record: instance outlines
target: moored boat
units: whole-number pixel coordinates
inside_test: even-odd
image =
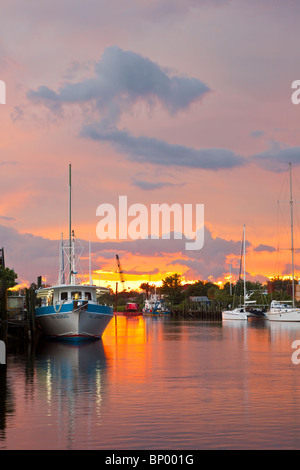
[[[289,163],[290,189],[290,202],[291,232],[291,245],[292,271],[291,275],[292,279],[292,301],[290,306],[288,301],[279,301],[273,300],[271,303],[270,308],[266,315],[269,321],[280,321],[291,322],[300,321],[300,309],[296,307],[295,298],[295,284],[294,273],[295,269],[294,256],[294,236],[293,229],[294,231],[293,216],[293,203],[292,180],[292,176],[291,163]]]
[[[243,306],[239,308],[236,308],[232,310],[230,310],[222,311],[222,319],[225,320],[247,320],[248,316],[248,314]]]
[[[51,287],[46,287],[38,289],[36,293],[37,303],[35,310],[35,318],[44,335],[54,338],[73,340],[100,339],[103,333],[113,316],[113,311],[112,307],[101,304],[101,295],[109,291],[109,289],[93,285],[90,272],[90,282],[88,285],[76,283],[76,263],[78,263],[80,255],[75,256],[75,237],[74,232],[71,228],[71,164],[69,167],[69,193],[70,197],[69,208],[69,239],[67,243],[61,242],[60,257],[60,267],[58,284]],[[65,274],[65,257],[67,260],[67,264],[68,270]]]
[[[139,304],[131,302],[127,302],[125,307],[124,314],[124,315],[129,316],[138,316],[143,314],[139,307]]]
[[[284,321],[289,322],[300,321],[300,309],[292,305],[289,305],[289,301],[280,301],[272,300],[269,311],[267,313],[267,318],[271,321]]]
[[[37,306],[35,312],[35,317],[43,332],[48,337],[73,340],[92,339],[100,339],[103,333],[113,316],[112,308],[108,306],[99,304],[101,296],[104,292],[103,288],[90,285],[81,285],[75,284],[67,285],[61,284],[57,286],[42,288],[37,291]]]
[[[248,318],[248,313],[247,313],[245,304],[247,296],[246,291],[246,279],[245,258],[245,226],[244,224],[243,231],[243,243],[244,265],[244,305],[241,306],[235,309],[222,311],[222,320],[247,320]]]
[[[145,303],[142,311],[144,315],[167,315],[171,314],[171,311],[167,306],[162,298],[157,298],[159,297],[155,294],[156,295],[151,295],[150,298],[145,300]]]

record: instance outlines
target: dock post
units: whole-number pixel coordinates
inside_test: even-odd
[[[4,341],[5,344],[7,340],[7,296],[6,281],[3,277],[1,280],[0,278],[0,340]]]
[[[26,323],[27,335],[27,339],[31,340],[31,336],[30,319],[30,303],[29,294],[29,290],[27,287],[25,290],[25,296],[26,310],[27,316],[26,314],[27,325]]]
[[[118,294],[118,282],[116,282],[116,287],[115,302],[115,312],[117,312],[117,308]]]
[[[35,313],[35,300],[36,296],[34,287],[30,287],[28,290],[26,287],[25,294],[26,301],[27,317],[27,330],[28,340],[30,341],[34,340],[36,334]]]
[[[6,345],[4,341],[0,340],[0,365],[6,365]]]
[[[35,313],[35,309],[36,295],[35,288],[32,287],[30,290],[31,306],[31,326],[34,339],[36,335],[36,330]]]

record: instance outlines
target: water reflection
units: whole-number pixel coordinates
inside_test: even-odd
[[[300,338],[300,322],[282,322],[266,321],[268,328],[273,336],[272,336],[275,341],[276,337],[282,336],[287,336],[290,338],[294,338],[298,336],[299,340]]]
[[[36,371],[36,386],[39,391],[39,395],[45,397],[46,413],[48,419],[57,421],[61,444],[66,438],[66,447],[71,450],[75,434],[79,431],[75,428],[80,426],[80,433],[85,432],[90,438],[91,421],[95,418],[98,422],[101,418],[102,402],[104,393],[102,380],[106,365],[106,357],[102,341],[89,342],[75,345],[58,342],[44,342],[40,343],[36,353],[35,367]]]
[[[239,344],[243,343],[248,346],[248,350],[264,351],[268,351],[273,354],[274,351],[287,353],[289,354],[291,350],[292,342],[297,339],[300,340],[300,322],[279,322],[269,321],[266,319],[248,319],[248,321],[242,321],[228,320],[222,324],[222,329],[225,337]]]
[[[77,434],[84,433],[89,441],[92,420],[101,421],[101,414],[105,392],[105,385],[103,385],[107,359],[102,341],[98,341],[75,345],[51,341],[41,340],[35,349],[19,354],[10,352],[8,356],[7,367],[0,369],[0,391],[1,395],[0,416],[0,448],[23,449],[42,449],[61,448],[72,449]],[[41,434],[38,429],[44,430]]]
[[[6,425],[7,415],[13,414],[14,410],[14,401],[12,396],[12,392],[7,382],[7,371],[6,366],[0,365],[0,441],[5,439],[6,435]]]
[[[237,321],[219,322],[143,317],[131,318],[119,317],[112,320],[101,341],[76,345],[43,341],[29,354],[9,353],[6,375],[1,375],[0,448],[91,449],[227,449],[300,448],[300,367],[291,362],[293,340],[300,339],[300,323],[280,323],[259,319],[242,322]]]

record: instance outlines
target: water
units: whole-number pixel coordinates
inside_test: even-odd
[[[258,320],[248,321],[208,322],[167,318],[138,317],[134,318],[116,317],[108,327],[102,340],[80,346],[54,342],[39,341],[35,351],[25,353],[14,351],[8,353],[6,375],[1,365],[0,449],[101,449],[143,450],[175,449],[300,449],[300,366],[292,363],[292,342],[300,337],[300,324],[285,324]]]

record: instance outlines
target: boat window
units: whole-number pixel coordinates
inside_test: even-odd
[[[85,292],[85,299],[87,300],[91,300],[91,292]]]
[[[75,300],[81,299],[81,292],[72,292],[72,299]]]
[[[68,293],[66,292],[61,292],[61,300],[67,300],[68,298]]]

